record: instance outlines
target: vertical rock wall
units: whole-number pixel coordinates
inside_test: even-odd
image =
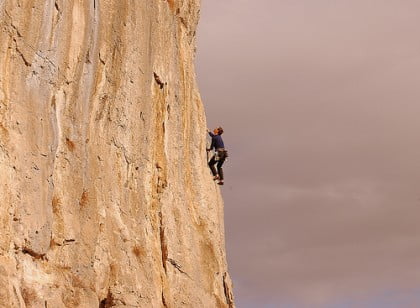
[[[206,122],[203,107],[196,87],[193,63],[195,48],[195,34],[199,11],[199,0],[0,0],[0,261],[0,307],[233,307],[231,287],[226,265],[223,222],[223,202],[206,166],[205,137]]]

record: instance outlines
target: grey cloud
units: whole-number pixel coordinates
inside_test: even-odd
[[[385,303],[401,303],[401,297],[411,298],[413,303],[420,302],[409,290],[420,290],[418,267],[420,232],[417,222],[420,216],[420,103],[420,2],[412,0],[299,1],[203,0],[202,5],[202,18],[198,34],[197,75],[210,126],[222,125],[225,130],[224,139],[230,154],[226,167],[226,185],[223,189],[226,213],[227,251],[239,307],[298,307],[354,307],[402,307]]]

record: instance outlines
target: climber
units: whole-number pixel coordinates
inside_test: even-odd
[[[213,134],[208,128],[207,131],[212,139],[211,146],[207,150],[208,152],[214,149],[216,153],[212,157],[208,163],[214,178],[214,180],[218,180],[218,185],[224,185],[224,179],[222,166],[228,156],[228,154],[224,147],[224,143],[221,136],[223,133],[222,127],[217,127],[219,128],[214,129]],[[214,165],[217,164],[217,172]]]

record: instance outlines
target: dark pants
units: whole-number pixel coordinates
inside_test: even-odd
[[[210,160],[208,164],[212,172],[213,176],[219,175],[220,180],[224,180],[223,171],[223,170],[222,166],[225,161],[226,157],[226,151],[218,151],[217,156],[218,156],[218,160],[216,160],[216,155],[213,156]],[[217,162],[217,172],[215,167],[216,166],[214,166]]]

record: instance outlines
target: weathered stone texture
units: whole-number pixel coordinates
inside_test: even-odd
[[[0,307],[234,307],[224,251],[223,202],[206,165],[205,115],[196,85],[193,63],[195,48],[195,34],[199,13],[199,0],[0,0],[0,228]]]

